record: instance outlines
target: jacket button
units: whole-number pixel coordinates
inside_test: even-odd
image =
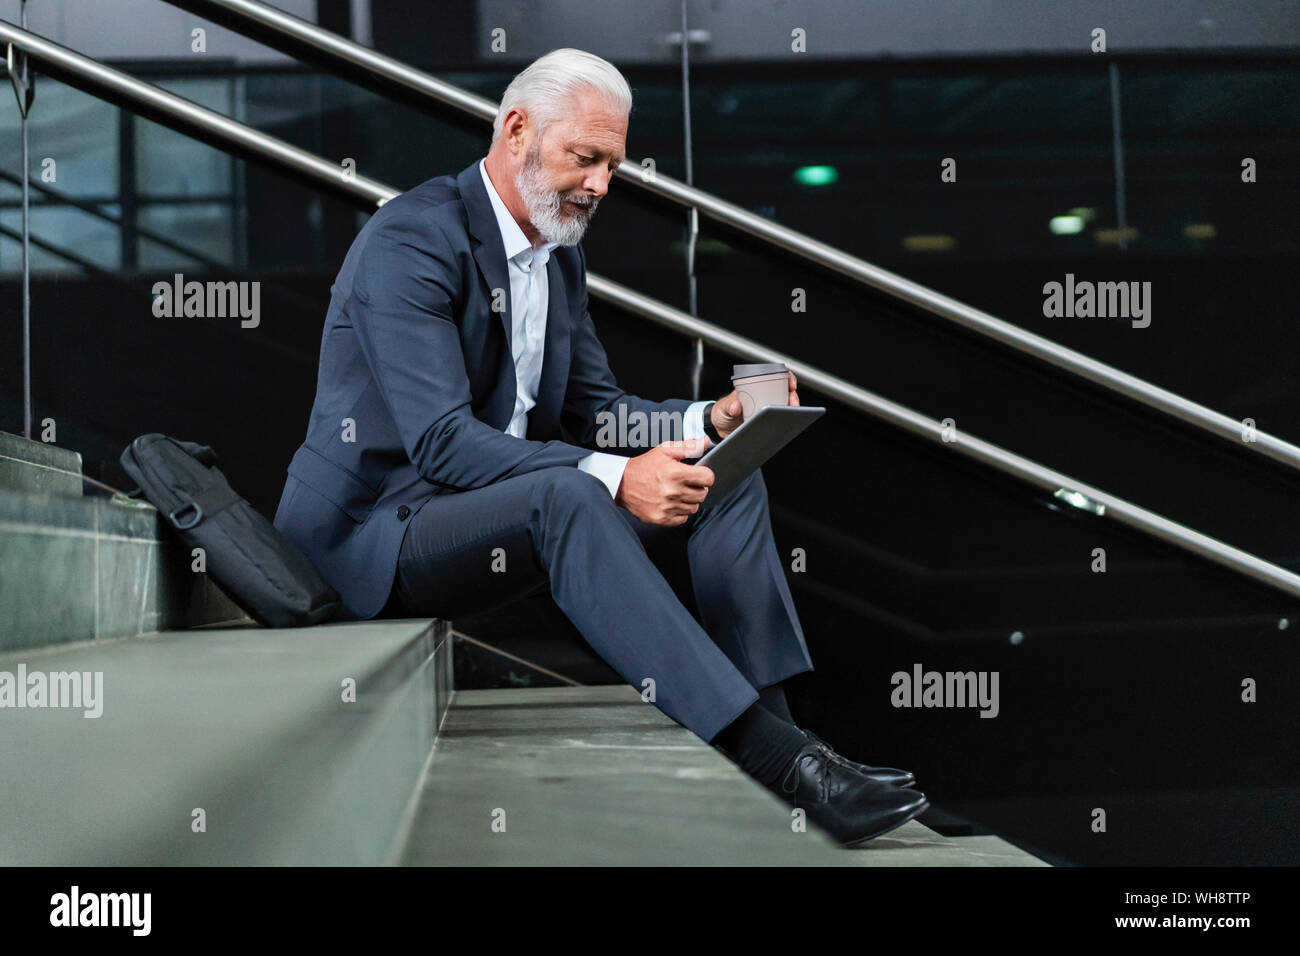
[[[408,506],[403,504],[397,508],[396,514],[399,520],[406,520],[409,516],[411,512],[410,508]]]

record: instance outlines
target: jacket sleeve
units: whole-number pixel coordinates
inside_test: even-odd
[[[453,246],[437,223],[425,214],[379,210],[383,217],[360,255],[346,309],[375,382],[393,418],[408,456],[426,481],[463,491],[550,466],[574,466],[590,452],[560,440],[541,442],[511,436],[477,419],[471,411],[471,393],[454,308],[460,283],[460,271]]]
[[[638,454],[659,442],[684,438],[685,413],[692,403],[682,399],[652,401],[628,394],[618,386],[610,369],[606,353],[598,338],[588,308],[585,253],[579,244],[581,259],[581,305],[577,311],[571,367],[565,394],[561,420],[565,430],[580,445],[608,450],[625,449]],[[645,424],[641,433],[634,429],[638,419]],[[611,435],[617,440],[610,444]]]

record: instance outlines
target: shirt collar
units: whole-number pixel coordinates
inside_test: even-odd
[[[485,160],[480,160],[479,167],[488,195],[496,216],[506,256],[508,261],[518,259],[527,268],[533,255],[538,256],[543,264],[548,260],[551,252],[559,243],[547,242],[544,246],[535,249],[500,197],[486,172]]]

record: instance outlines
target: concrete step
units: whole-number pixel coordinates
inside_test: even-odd
[[[395,861],[413,805],[412,799],[453,691],[450,625],[426,619],[404,619],[275,630],[252,627],[195,630],[0,655],[0,865],[374,865]],[[13,707],[3,691],[22,672],[100,674],[99,717],[87,717],[83,707]],[[355,681],[355,701],[344,700],[345,681]],[[206,829],[195,832],[200,812]]]
[[[249,622],[249,618],[205,574],[191,571],[191,555],[166,529],[162,518],[150,503],[122,497],[75,497],[59,493],[0,489],[0,652],[53,644],[81,642],[224,622]]]
[[[994,836],[944,837],[915,820],[855,850],[841,850],[817,829],[793,832],[790,809],[699,738],[645,702],[631,686],[606,686],[457,691],[421,786],[419,802],[402,861],[408,865],[872,865],[1033,866],[1046,864]]]
[[[82,460],[80,453],[52,444],[29,440],[13,433],[0,432],[0,489],[33,492],[42,492],[79,498],[83,493]]]

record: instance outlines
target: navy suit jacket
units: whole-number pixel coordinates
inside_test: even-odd
[[[293,457],[273,524],[306,553],[344,600],[339,619],[369,619],[380,612],[389,598],[404,533],[413,515],[434,495],[460,493],[545,467],[573,467],[593,450],[620,451],[595,445],[599,412],[654,414],[670,411],[679,422],[690,402],[677,398],[657,403],[626,394],[617,385],[589,314],[582,247],[555,247],[547,264],[549,297],[542,375],[525,439],[505,434],[515,406],[516,382],[511,347],[510,285],[501,233],[476,161],[456,175],[437,176],[387,202],[372,216],[355,239],[333,285],[322,337],[316,395],[305,439]]]

